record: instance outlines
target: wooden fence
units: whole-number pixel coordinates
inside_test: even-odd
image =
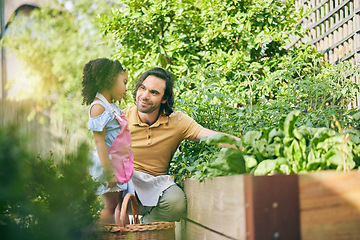
[[[47,130],[47,125],[41,124],[39,120],[36,115],[30,120],[29,110],[31,106],[32,107],[30,103],[18,103],[4,100],[0,100],[0,113],[1,117],[0,120],[0,125],[3,129],[13,125],[18,128],[19,133],[23,133],[29,138],[27,142],[22,142],[23,146],[18,146],[30,150],[31,150],[42,155],[47,154],[50,149],[50,136]]]
[[[52,112],[43,113],[35,112],[33,115],[31,111],[37,109],[32,102],[16,102],[0,99],[0,126],[5,127],[9,126],[10,123],[22,129],[19,130],[27,135],[29,138],[24,147],[41,156],[46,158],[50,156],[50,151],[55,156],[57,160],[61,160],[65,155],[76,150],[79,144],[87,140],[86,136],[87,128],[79,129],[74,132],[70,132],[66,127],[62,120],[51,121],[51,119],[55,117]]]
[[[307,38],[301,39],[295,39],[295,44],[300,41],[309,43],[315,46],[317,50],[323,51],[325,60],[333,64],[343,61],[348,61],[354,65],[360,65],[360,0],[295,0],[295,5],[297,9],[304,7],[305,9],[310,11],[299,23],[307,32]],[[360,107],[360,93],[353,102],[354,106]],[[360,79],[353,77],[353,81],[360,84]]]

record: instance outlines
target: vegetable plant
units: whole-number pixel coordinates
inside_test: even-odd
[[[262,175],[280,173],[286,174],[295,173],[304,173],[329,169],[333,169],[346,171],[360,167],[360,131],[354,130],[344,130],[334,116],[331,125],[332,128],[322,127],[315,128],[304,125],[297,127],[296,122],[301,114],[300,111],[292,111],[283,119],[278,126],[250,131],[245,134],[242,139],[237,140],[226,135],[220,134],[201,140],[206,144],[215,145],[219,143],[227,143],[236,145],[238,149],[222,149],[215,160],[203,165],[199,166],[195,177],[200,178],[236,174],[249,172],[255,175]]]

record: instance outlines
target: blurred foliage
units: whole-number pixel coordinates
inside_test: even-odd
[[[0,126],[0,179],[1,183],[0,188],[0,239],[57,239],[61,240],[68,239],[91,239],[96,232],[95,223],[98,218],[98,214],[101,207],[100,199],[94,194],[97,186],[88,173],[88,149],[87,145],[81,145],[76,153],[66,156],[65,161],[55,165],[51,152],[46,158],[28,151],[26,146],[31,140],[31,133],[27,133],[15,124]]]
[[[9,25],[2,43],[9,53],[15,55],[17,60],[21,63],[21,71],[17,79],[12,79],[7,87],[11,92],[10,99],[19,100],[34,100],[37,104],[35,111],[41,112],[50,107],[56,113],[52,117],[54,122],[62,118],[70,132],[78,130],[80,126],[86,126],[87,117],[87,107],[82,105],[81,86],[83,66],[90,60],[99,57],[110,57],[113,45],[104,43],[103,39],[99,33],[99,23],[95,21],[98,14],[107,12],[115,4],[113,0],[53,0],[50,6],[42,6],[31,11],[30,16],[20,15],[14,16]]]

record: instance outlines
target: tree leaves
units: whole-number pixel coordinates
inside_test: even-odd
[[[39,109],[53,108],[57,114],[53,114],[53,118],[61,116],[69,130],[79,129],[80,125],[84,126],[87,120],[87,115],[78,113],[87,111],[81,105],[82,100],[81,91],[82,69],[86,62],[99,56],[110,57],[113,43],[104,46],[102,37],[99,33],[99,23],[95,21],[97,14],[106,12],[111,9],[111,1],[94,0],[90,1],[78,0],[80,1],[66,1],[73,6],[69,10],[61,4],[65,1],[56,1],[52,7],[46,6],[34,9],[29,18],[15,18],[9,26],[3,41],[5,48],[15,55],[22,67],[21,75],[14,81],[16,86],[8,97],[17,100],[35,101]]]

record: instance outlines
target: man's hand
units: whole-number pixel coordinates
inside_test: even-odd
[[[196,138],[193,141],[199,142],[203,137],[208,137],[215,134],[222,133],[220,132],[215,131],[205,128],[203,128],[198,134]],[[221,147],[232,148],[236,149],[237,147],[234,145],[227,144],[223,143],[220,143],[220,145]],[[240,139],[237,137],[229,134],[223,133],[221,134],[225,134],[235,138],[236,139]],[[240,149],[241,150],[243,150],[242,146]]]

